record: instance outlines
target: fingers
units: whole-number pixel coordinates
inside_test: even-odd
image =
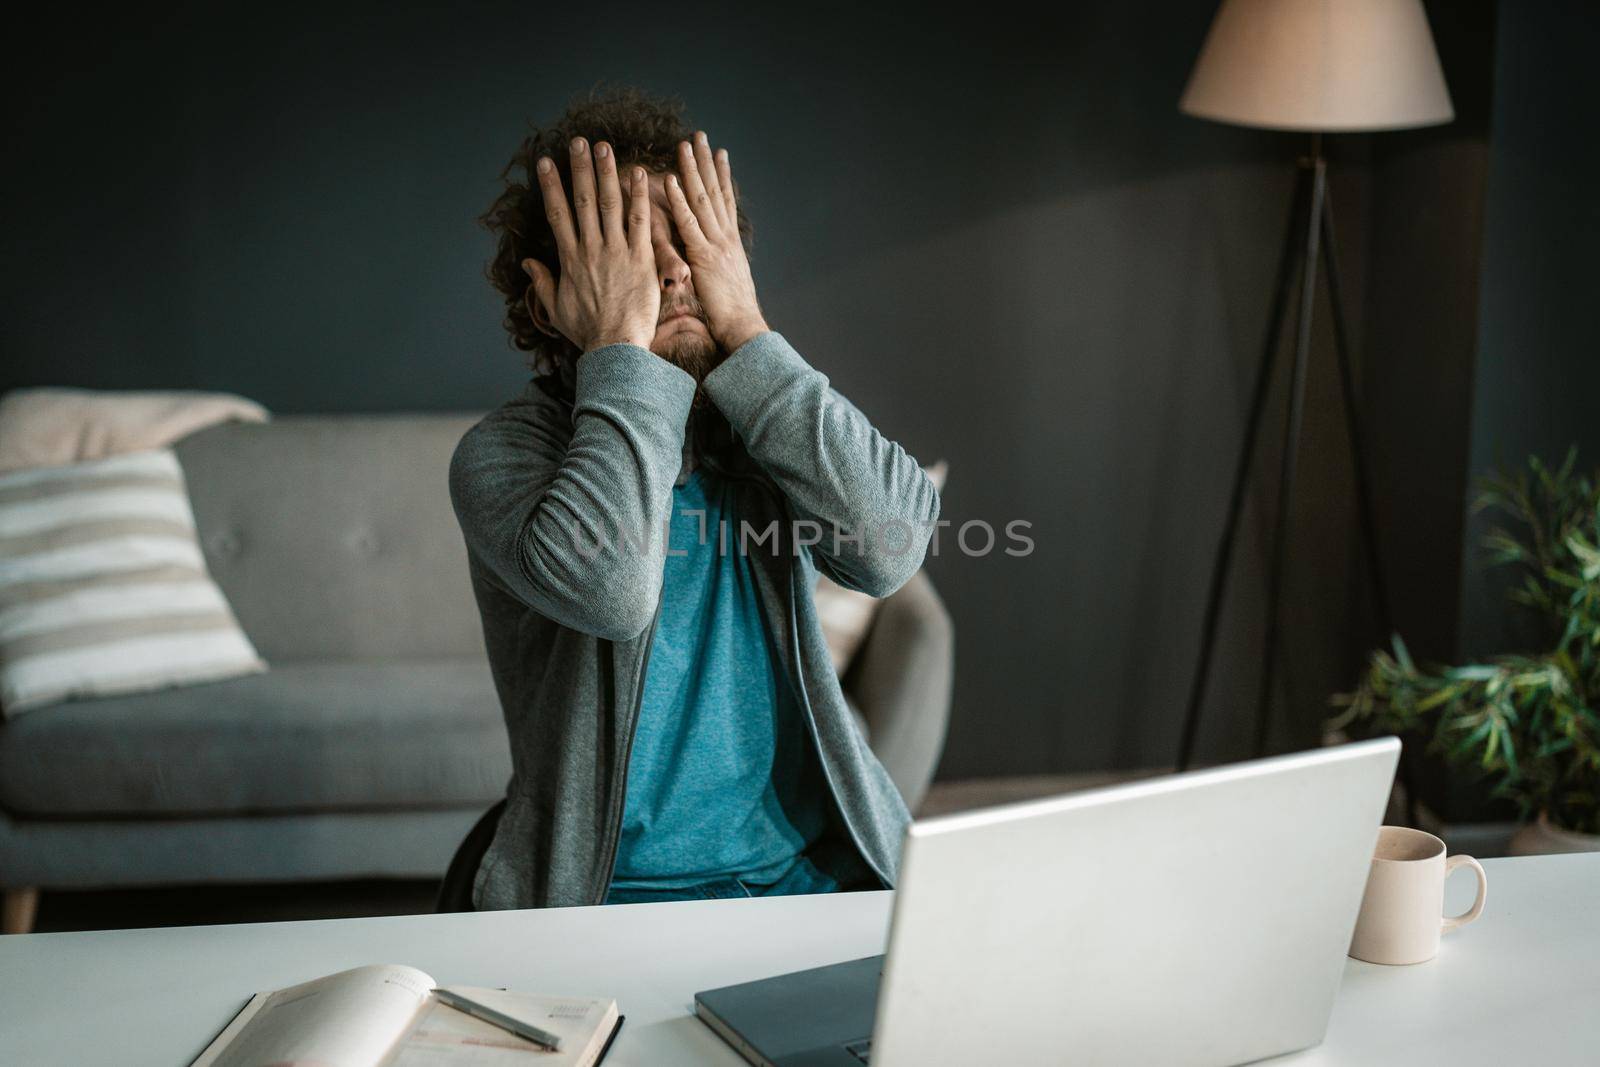
[[[680,142],[678,153],[682,187],[693,213],[699,221],[701,230],[709,235],[720,233],[720,220],[710,194],[702,177],[694,148],[687,142]]]
[[[651,220],[651,206],[647,174],[642,167],[635,167],[631,170],[627,237],[630,248],[637,253],[647,252],[652,248]]]
[[[601,142],[594,147],[595,165],[598,175],[598,197],[599,215],[605,241],[620,244],[626,243],[626,235],[624,231],[620,189],[614,154],[607,143]]]
[[[693,143],[693,152],[698,174],[716,217],[719,227],[726,227],[729,220],[728,212],[723,202],[720,185],[707,134],[703,131],[697,131]]]
[[[586,245],[599,245],[601,238],[595,204],[596,193],[589,145],[583,137],[577,137],[571,141],[571,172],[573,187],[573,205],[577,220],[579,236]]]
[[[717,178],[727,211],[727,219],[730,227],[737,228],[737,202],[731,176],[731,166],[727,149],[722,148],[717,150],[715,158]]]
[[[689,206],[677,176],[669,173],[665,182],[668,202],[675,226],[686,247],[706,241],[706,237],[695,214]]]
[[[564,267],[576,254],[576,238],[558,170],[548,157],[541,157],[536,166],[547,218],[556,242],[559,255]]]

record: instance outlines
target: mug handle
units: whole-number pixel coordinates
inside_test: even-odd
[[[1445,867],[1446,880],[1455,869],[1468,865],[1476,875],[1477,883],[1477,891],[1475,899],[1468,911],[1458,916],[1445,916],[1442,921],[1442,932],[1448,932],[1472,922],[1480,916],[1486,903],[1487,891],[1487,880],[1485,872],[1477,860],[1467,855],[1454,855],[1447,859]]]

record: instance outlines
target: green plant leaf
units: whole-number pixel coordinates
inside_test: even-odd
[[[1484,788],[1514,801],[1521,812],[1548,811],[1563,827],[1600,826],[1600,715],[1590,703],[1600,698],[1600,478],[1579,469],[1575,446],[1557,467],[1530,456],[1520,469],[1492,470],[1477,481],[1470,507],[1492,519],[1481,545],[1491,566],[1509,568],[1506,596],[1510,607],[1538,626],[1543,645],[1459,665],[1418,666],[1398,633],[1391,636],[1390,649],[1373,651],[1356,688],[1330,699],[1330,720],[1341,725],[1425,736],[1429,751],[1441,753],[1468,779],[1481,779]]]
[[[1408,674],[1414,674],[1416,669],[1401,635],[1397,632],[1392,635],[1392,643],[1394,650],[1395,662]]]

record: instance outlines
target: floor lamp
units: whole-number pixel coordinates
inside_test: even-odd
[[[1280,626],[1280,604],[1287,549],[1287,528],[1293,494],[1319,264],[1327,283],[1364,548],[1378,612],[1386,630],[1393,629],[1379,556],[1340,285],[1322,145],[1322,134],[1404,129],[1444,123],[1454,118],[1451,104],[1421,0],[1224,0],[1216,14],[1179,106],[1187,114],[1229,124],[1310,134],[1309,152],[1301,159],[1245,431],[1202,622],[1200,650],[1183,723],[1177,769],[1186,769],[1192,762],[1235,536],[1246,493],[1250,467],[1271,386],[1284,319],[1294,299],[1295,323],[1288,406],[1268,575],[1266,628],[1255,712],[1255,755],[1265,754]]]

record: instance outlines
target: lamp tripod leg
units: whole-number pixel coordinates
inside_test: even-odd
[[[1395,632],[1395,624],[1379,547],[1367,456],[1354,381],[1334,232],[1332,204],[1325,191],[1322,221],[1322,240],[1324,267],[1327,275],[1336,351],[1346,418],[1347,433],[1350,443],[1360,525],[1375,611],[1384,640]],[[1397,768],[1397,780],[1403,791],[1405,815],[1408,825],[1417,826],[1419,822],[1415,784],[1417,777],[1413,749],[1404,747]]]
[[[1385,637],[1393,631],[1393,619],[1378,544],[1367,457],[1358,409],[1334,238],[1331,201],[1325,195],[1321,224],[1323,257],[1329,293],[1336,353],[1350,443],[1359,517],[1367,565],[1373,590],[1375,610]]]
[[[1236,464],[1228,508],[1216,552],[1202,626],[1198,658],[1192,679],[1180,741],[1177,770],[1186,770],[1192,762],[1213,653],[1221,605],[1226,588],[1234,539],[1248,486],[1249,471],[1272,380],[1288,299],[1301,263],[1304,241],[1301,223],[1310,196],[1311,174],[1304,166],[1298,172],[1277,271],[1277,275],[1244,434]]]
[[[1305,255],[1296,325],[1295,355],[1291,370],[1290,393],[1280,471],[1280,483],[1272,541],[1273,553],[1268,575],[1267,616],[1256,711],[1255,756],[1266,755],[1271,725],[1272,691],[1281,618],[1282,588],[1286,562],[1289,525],[1297,466],[1298,448],[1303,422],[1311,333],[1316,291],[1316,267],[1319,257],[1325,186],[1325,163],[1318,152],[1314,152],[1311,164],[1313,174],[1311,204],[1307,222]]]

